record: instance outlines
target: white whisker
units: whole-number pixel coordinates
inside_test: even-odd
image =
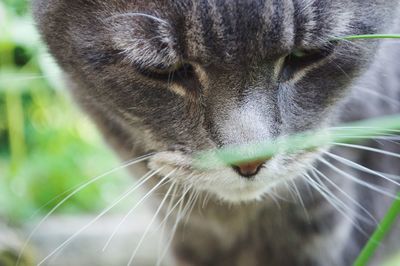
[[[174,203],[174,199],[175,199],[178,187],[178,184],[174,183],[174,188],[171,195],[169,203],[166,209],[166,213],[168,213],[170,212],[172,208]],[[160,241],[158,247],[158,253],[160,257],[161,247],[163,244],[164,238],[165,236],[166,224],[165,222],[162,226],[161,232],[160,234],[163,239],[163,241]],[[160,225],[161,227],[161,222]]]
[[[133,261],[139,249],[148,233],[151,227],[155,221],[165,202],[167,198],[173,187],[173,185],[171,185],[168,190],[166,194],[160,204],[153,217],[146,228],[134,251],[127,265],[130,266]],[[166,180],[175,172],[176,172],[176,169],[175,169],[172,171],[163,178],[162,179],[153,189],[153,190],[157,189],[160,185],[160,184]]]
[[[71,189],[72,192],[51,209],[41,220],[35,227],[29,235],[22,248],[19,254],[16,266],[18,266],[23,253],[34,235],[48,218],[61,206],[67,201],[82,190],[101,179],[115,172],[135,164],[146,160],[155,154],[151,153],[126,162],[119,166],[110,170],[103,174],[93,178],[79,185],[75,188]],[[67,193],[69,192],[64,192]]]
[[[107,241],[105,245],[102,250],[104,253],[105,251],[116,234],[119,230],[120,228],[127,219],[137,208],[139,206],[155,191],[157,190],[166,179],[170,177],[170,176],[175,170],[163,178],[150,190],[135,204],[121,220],[116,227]]]
[[[151,174],[148,174],[148,176],[143,177],[141,181],[134,185],[119,198],[108,207],[104,210],[90,222],[83,227],[75,233],[60,245],[42,260],[39,262],[37,266],[41,265],[48,260],[48,259],[59,251],[66,246],[81,233],[88,228],[97,221],[109,211],[134,192],[138,188],[147,181],[155,175],[160,171],[163,169],[161,168],[156,171],[151,171]]]
[[[400,154],[395,153],[387,151],[374,148],[360,145],[353,144],[337,143],[335,142],[331,144],[333,144],[339,146],[340,146],[357,149],[369,151],[381,154],[398,158],[400,158]]]
[[[204,209],[206,206],[208,202],[210,196],[209,194],[211,193],[207,192],[203,192],[205,193],[203,197],[202,208]]]
[[[193,200],[192,200],[190,208],[189,208],[187,213],[186,216],[185,220],[185,224],[188,223],[189,219],[190,216],[192,212],[194,207],[196,204],[199,197],[200,192],[198,191],[197,190],[194,194]]]
[[[296,204],[296,196],[294,195],[295,193],[293,190],[293,189],[289,184],[287,181],[283,181],[283,184],[286,188],[290,195],[292,202],[295,202]]]
[[[397,199],[397,196],[392,194],[389,192],[382,189],[378,188],[378,186],[370,184],[370,183],[363,181],[347,173],[336,167],[327,161],[321,158],[317,159],[332,169],[336,172],[343,175],[345,177],[346,177],[355,182],[372,190],[387,196],[394,199]]]
[[[359,90],[361,90],[369,94],[376,96],[376,97],[381,99],[385,101],[390,104],[392,104],[396,106],[400,106],[400,102],[399,101],[394,99],[390,97],[377,92],[377,91],[363,87],[357,86],[359,87],[355,87]]]
[[[373,215],[362,205],[358,202],[342,189],[336,183],[331,180],[324,174],[316,168],[314,167],[313,166],[311,171],[314,172],[314,175],[318,174],[321,177],[329,183],[334,187],[340,192],[354,204],[362,210],[366,215],[370,217],[375,224],[377,224],[379,223]]]
[[[173,238],[175,234],[179,224],[179,222],[182,218],[182,212],[184,201],[184,199],[186,195],[190,190],[190,187],[187,187],[178,202],[179,206],[178,213],[177,211],[176,219],[171,231],[170,236],[168,240],[164,250],[160,257],[158,258],[156,266],[160,266],[162,262],[163,259],[167,253],[171,244],[172,244]],[[170,216],[165,216],[168,217]]]
[[[380,172],[375,171],[363,166],[345,158],[338,156],[329,152],[324,152],[325,154],[338,161],[346,165],[363,172],[366,173],[380,177],[398,186],[400,186],[400,183],[397,182],[391,179],[385,175],[380,173]]]
[[[182,202],[183,202],[185,197],[190,190],[190,187],[189,187],[185,189],[182,195],[179,200],[175,203],[171,210],[166,214],[164,218],[160,223],[159,227],[157,229],[158,231],[160,227],[167,222],[167,220],[169,217],[173,212],[178,205]]]
[[[128,12],[130,13],[116,14],[111,16],[105,19],[106,22],[114,19],[128,17],[143,17],[151,19],[165,25],[170,25],[167,21],[149,14],[133,12]]]
[[[361,126],[346,126],[342,127],[340,126],[336,126],[334,127],[330,127],[331,130],[355,130],[357,131],[361,129],[370,130],[374,130],[374,133],[376,130],[380,130],[383,132],[387,132],[400,133],[400,130],[392,129],[387,129],[379,127],[375,127]]]
[[[351,214],[360,220],[363,221],[368,224],[371,224],[371,220],[358,213],[358,212],[354,210],[348,206],[337,196],[326,186],[320,178],[316,171],[310,173],[312,173],[312,174],[316,179],[319,184],[324,187],[326,192],[341,206],[343,210],[346,210]]]
[[[335,196],[328,188],[321,183],[319,183],[313,180],[308,174],[305,175],[308,181],[328,202],[352,224],[361,232],[365,234],[364,230],[359,226],[357,222],[348,215],[345,210],[350,210],[350,212],[354,214],[350,207],[349,207]]]
[[[308,220],[310,220],[310,218],[309,214],[305,205],[302,196],[301,198],[301,194],[294,180],[290,180],[290,182],[292,185],[294,189],[296,197],[297,197],[300,203],[300,205],[301,205]]]

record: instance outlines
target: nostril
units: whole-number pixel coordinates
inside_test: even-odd
[[[250,162],[233,165],[232,164],[232,168],[242,176],[246,178],[250,178],[256,175],[260,170],[263,165],[266,161],[264,160],[260,160],[258,161]]]

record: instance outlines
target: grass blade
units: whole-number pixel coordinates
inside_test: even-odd
[[[400,34],[367,34],[363,35],[353,35],[341,37],[338,39],[351,40],[370,39],[400,39]]]
[[[398,199],[394,201],[392,205],[374,233],[352,266],[365,266],[372,258],[380,244],[384,239],[389,232],[397,218],[400,216],[400,192],[398,195]]]
[[[400,115],[394,115],[385,117],[366,120],[352,123],[344,124],[339,128],[328,129],[324,130],[299,133],[294,135],[279,137],[274,140],[269,140],[256,143],[252,143],[238,146],[232,146],[214,150],[205,151],[201,152],[195,156],[193,164],[196,168],[206,170],[215,169],[232,165],[270,158],[280,153],[290,154],[302,151],[315,149],[329,145],[333,143],[356,143],[361,141],[359,136],[363,136],[363,141],[367,138],[371,138],[380,136],[384,133],[394,130],[400,130]]]

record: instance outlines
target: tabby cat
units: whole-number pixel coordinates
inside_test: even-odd
[[[200,151],[273,139],[300,132],[334,127],[346,122],[392,114],[400,113],[400,67],[396,61],[400,56],[400,45],[394,41],[346,41],[339,37],[358,34],[396,33],[400,26],[396,19],[400,14],[398,0],[100,0],[34,0],[33,5],[36,22],[50,51],[64,71],[70,89],[75,98],[91,116],[111,145],[126,160],[146,155],[141,162],[131,167],[134,174],[144,174],[143,183],[161,205],[157,212],[162,221],[165,216],[169,231],[165,245],[167,249],[170,234],[172,261],[162,253],[158,256],[159,264],[213,266],[351,265],[389,205],[398,188],[394,181],[400,172],[400,158],[382,154],[386,151],[399,154],[400,148],[395,134],[387,134],[377,141],[366,141],[361,145],[333,144],[329,148],[277,155],[272,158],[206,170],[193,167],[193,157]],[[133,255],[129,263],[136,265]]]

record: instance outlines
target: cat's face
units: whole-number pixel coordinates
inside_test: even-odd
[[[379,0],[372,1],[326,0],[246,0],[177,1],[91,0],[84,1],[38,0],[35,5],[37,20],[51,51],[78,88],[77,93],[80,101],[116,122],[125,131],[119,135],[132,139],[132,146],[145,152],[154,151],[158,153],[149,161],[149,167],[156,169],[162,168],[161,173],[166,174],[176,169],[171,178],[230,201],[252,200],[261,197],[273,187],[299,175],[318,156],[318,152],[306,152],[295,155],[279,155],[262,164],[258,161],[259,171],[251,178],[245,178],[231,166],[216,170],[204,171],[194,170],[191,165],[192,155],[201,150],[260,141],[307,130],[327,127],[332,124],[352,84],[373,56],[375,48],[374,42],[352,44],[334,39],[346,35],[380,32],[397,1]]]

